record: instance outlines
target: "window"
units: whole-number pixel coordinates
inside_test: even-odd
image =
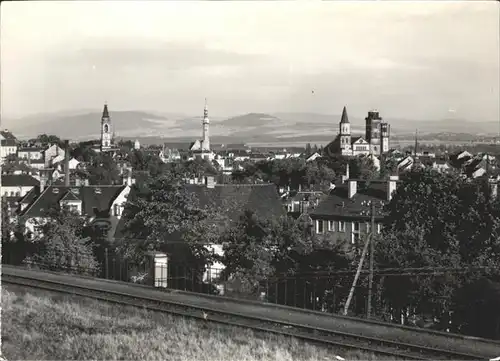
[[[79,213],[79,210],[77,205],[70,205],[70,211],[72,212]]]
[[[338,224],[338,231],[341,232],[345,232],[345,222],[343,221],[339,221]]]
[[[335,231],[334,222],[335,221],[328,221],[328,231]]]
[[[359,232],[360,230],[360,223],[358,222],[354,222],[352,223],[353,227],[353,231],[355,232]]]
[[[382,229],[382,225],[383,224],[379,223],[377,225],[377,233],[380,234]]]
[[[352,233],[351,236],[351,243],[354,244],[358,244],[360,240],[360,234],[358,233]]]
[[[19,191],[17,191],[15,195],[17,196],[15,197],[20,197],[21,196],[21,192]]]
[[[14,191],[11,191],[10,194],[11,198],[12,197],[15,195]]]
[[[323,234],[324,231],[323,226],[323,220],[317,220],[316,223],[317,230],[317,234]]]
[[[118,204],[114,204],[113,208],[113,212],[114,216],[120,216],[120,206]]]
[[[367,222],[366,225],[366,232],[369,233],[371,232],[371,224]]]

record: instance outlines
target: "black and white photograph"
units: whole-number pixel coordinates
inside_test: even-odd
[[[0,8],[0,116],[1,360],[332,361],[371,360],[500,360],[500,45],[500,1],[416,0],[348,0],[3,1]]]

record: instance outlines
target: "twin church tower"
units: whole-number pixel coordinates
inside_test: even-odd
[[[347,113],[346,107],[344,107],[339,125],[339,133],[335,139],[325,147],[325,151],[331,155],[340,154],[346,156],[369,155],[380,155],[389,151],[390,128],[389,124],[380,117],[379,112],[375,110],[369,111],[365,121],[365,137],[351,135],[351,125]]]

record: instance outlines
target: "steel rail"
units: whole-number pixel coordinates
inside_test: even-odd
[[[3,283],[24,286],[86,297],[103,301],[144,308],[153,311],[165,312],[179,316],[188,317],[231,326],[250,328],[258,331],[267,332],[289,336],[317,343],[348,349],[355,349],[380,355],[394,357],[398,359],[416,360],[435,359],[470,360],[485,359],[484,355],[474,355],[432,347],[418,345],[349,333],[319,328],[302,324],[280,321],[263,317],[248,316],[235,312],[224,311],[188,304],[134,295],[124,292],[98,290],[60,282],[35,280],[20,276],[4,275],[2,279]]]

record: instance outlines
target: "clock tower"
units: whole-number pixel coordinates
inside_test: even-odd
[[[101,145],[100,143],[101,152],[109,151],[112,147],[112,130],[111,121],[108,110],[107,103],[105,103],[101,120]]]

